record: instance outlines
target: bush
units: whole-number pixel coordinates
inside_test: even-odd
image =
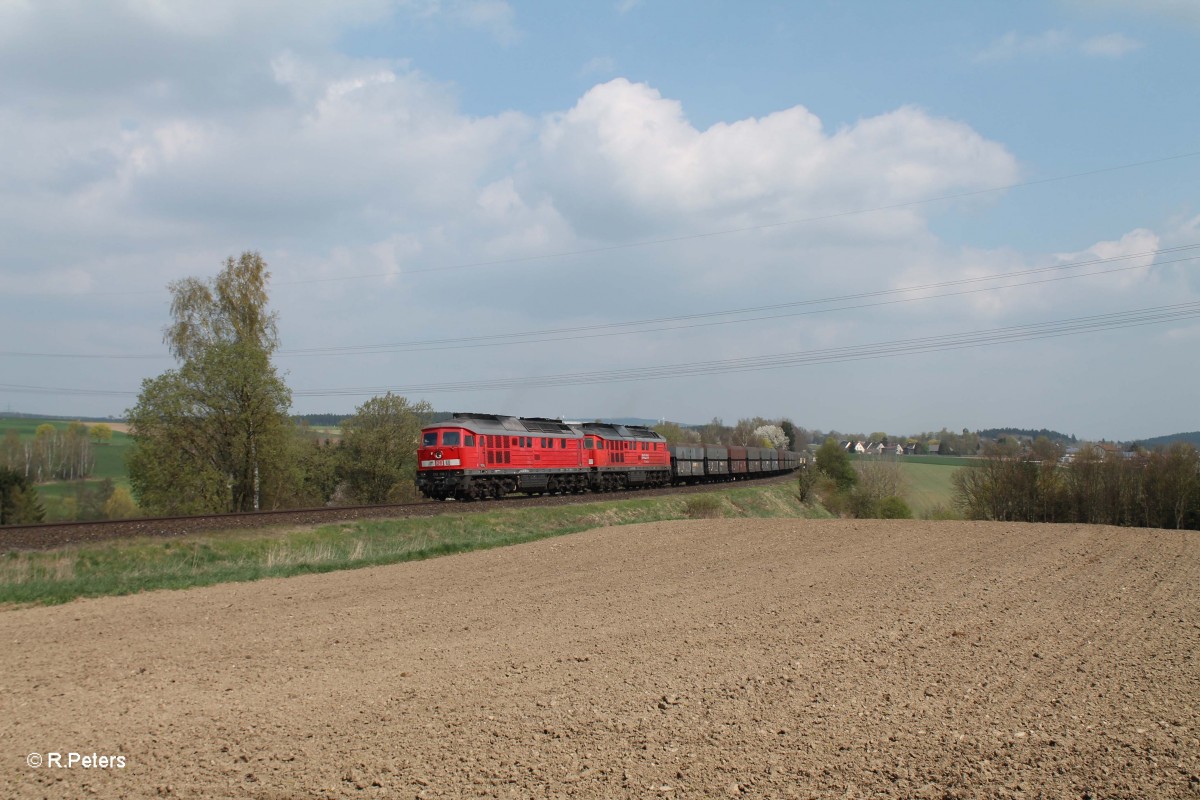
[[[703,518],[717,518],[721,516],[721,509],[722,503],[720,498],[713,495],[698,495],[688,499],[685,504],[684,513],[690,518],[698,519]]]
[[[817,470],[804,467],[799,472],[797,490],[797,497],[801,502],[806,503],[812,499],[818,482],[818,477]]]
[[[946,521],[963,520],[963,515],[952,506],[945,504],[937,504],[927,509],[923,515],[924,519],[936,521]]]
[[[848,510],[853,517],[862,519],[879,518],[879,501],[872,497],[870,493],[859,490],[856,490],[848,494]]]
[[[904,499],[898,496],[890,496],[883,499],[878,506],[878,517],[882,519],[913,519],[912,511]]]
[[[845,491],[853,487],[858,479],[858,474],[855,470],[847,453],[834,439],[830,438],[819,448],[815,456],[817,468],[824,474],[837,483],[839,489]]]

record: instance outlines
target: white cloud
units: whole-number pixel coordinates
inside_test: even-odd
[[[1007,61],[1015,59],[1073,54],[1112,58],[1122,57],[1140,48],[1142,43],[1123,34],[1117,33],[1093,37],[1081,41],[1070,33],[1059,30],[1050,30],[1035,34],[1007,33],[976,53],[975,62]]]
[[[1141,42],[1119,33],[1115,33],[1088,39],[1081,43],[1081,51],[1089,55],[1114,58],[1118,58],[1142,48]]]
[[[976,61],[990,61],[1009,60],[1024,56],[1051,54],[1064,51],[1070,43],[1070,38],[1065,32],[1052,30],[1036,34],[1019,34],[1015,32],[1008,32],[976,54]]]
[[[961,123],[935,118],[911,106],[864,120],[835,132],[824,131],[821,120],[800,105],[762,117],[717,124],[702,132],[689,123],[680,104],[645,85],[617,79],[590,89],[571,110],[547,119],[541,133],[538,152],[523,177],[522,190],[529,198],[545,192],[559,211],[584,235],[605,239],[628,237],[629,232],[678,232],[773,224],[843,211],[909,203],[951,193],[1009,184],[1018,176],[1016,161],[1002,146],[988,141]],[[921,215],[901,211],[850,220],[843,224],[857,232],[870,228],[875,236],[890,224],[910,233]]]

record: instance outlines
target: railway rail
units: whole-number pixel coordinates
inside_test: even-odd
[[[198,533],[279,526],[298,526],[371,519],[426,517],[450,513],[476,513],[516,506],[547,506],[579,504],[636,496],[640,497],[703,492],[731,484],[706,484],[675,486],[613,494],[551,495],[505,498],[482,503],[422,501],[410,503],[294,509],[190,516],[152,517],[117,520],[42,523],[0,527],[0,552],[20,550],[47,550],[67,546],[138,537],[180,537]],[[778,475],[745,482],[763,485],[789,480],[791,475]]]

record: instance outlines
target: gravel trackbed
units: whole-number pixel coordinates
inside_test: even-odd
[[[0,796],[21,798],[580,797],[1200,798],[1200,534],[1083,526],[863,521],[711,520],[607,528],[520,546],[373,569],[0,611]],[[111,757],[107,766],[66,765],[85,756]]]

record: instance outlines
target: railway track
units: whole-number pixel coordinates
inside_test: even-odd
[[[695,493],[746,483],[764,485],[788,480],[793,476],[784,474],[742,482],[666,487],[608,494],[592,494],[513,497],[481,502],[423,501],[411,503],[294,509],[192,516],[154,517],[114,520],[44,523],[0,527],[0,552],[19,550],[47,550],[65,546],[136,537],[179,537],[197,533],[280,526],[295,526],[370,519],[425,517],[451,513],[476,513],[517,506],[535,507],[580,504],[624,497],[640,497]]]

